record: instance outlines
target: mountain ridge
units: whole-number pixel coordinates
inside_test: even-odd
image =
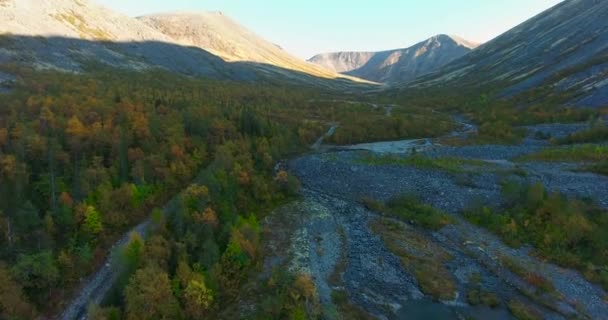
[[[136,19],[166,35],[179,44],[198,47],[210,52],[228,61],[243,61],[272,64],[284,68],[308,73],[315,76],[330,78],[343,77],[340,75],[295,57],[283,50],[279,46],[264,39],[252,31],[247,29],[231,18],[225,15],[221,11],[207,12],[193,12],[177,11],[141,16]],[[349,78],[353,81],[358,79]]]
[[[372,81],[388,83],[400,83],[409,82],[422,75],[427,74],[460,57],[474,49],[478,45],[456,36],[440,34],[405,48],[372,52],[338,52],[319,54],[312,57],[309,61],[342,73]]]
[[[592,0],[567,0],[537,15],[479,47],[471,53],[448,64],[444,67],[411,83],[410,87],[415,88],[447,85],[477,87],[482,78],[484,85],[503,85],[507,88],[500,93],[504,96],[508,97],[540,89],[547,91],[542,97],[554,96],[566,92],[572,95],[571,102],[575,104],[595,107],[605,105],[608,100],[608,21],[608,1]]]
[[[238,80],[273,79],[285,79],[298,83],[326,86],[334,84],[324,80],[340,79],[351,82],[368,82],[322,69],[283,52],[279,47],[256,36],[254,43],[261,43],[268,60],[247,51],[255,51],[256,47],[244,41],[235,45],[245,54],[237,55],[237,59],[229,59],[213,46],[191,45],[178,42],[172,36],[162,32],[136,18],[129,17],[88,0],[3,0],[0,4],[0,35],[4,44],[0,51],[0,63],[13,63],[39,69],[52,69],[71,72],[82,72],[88,61],[116,67],[138,71],[158,68],[186,75]],[[222,16],[220,26],[227,25],[228,30],[218,29],[219,34],[211,39],[234,39],[253,38],[254,33],[219,13],[209,13],[206,18]],[[334,85],[343,86],[345,81],[337,81]]]

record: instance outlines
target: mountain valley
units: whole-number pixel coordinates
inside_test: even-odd
[[[604,319],[608,313],[608,127],[608,1],[566,0],[481,45],[442,33],[407,48],[374,52],[340,51],[317,55],[304,62],[221,12],[180,11],[130,17],[87,0],[0,0],[0,319],[475,319]]]

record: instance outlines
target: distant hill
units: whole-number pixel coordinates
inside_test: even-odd
[[[506,88],[501,92],[505,97],[534,90],[537,100],[559,94],[568,96],[572,103],[594,107],[608,105],[608,0],[567,0],[532,18],[434,73],[416,81],[412,87],[442,85],[464,86],[472,88],[483,86],[497,86]]]
[[[470,52],[477,45],[457,37],[445,35],[437,35],[408,48],[377,52],[341,52],[321,54],[312,57],[309,61],[334,71],[372,81],[386,83],[407,83],[418,77],[437,70],[448,63]]]

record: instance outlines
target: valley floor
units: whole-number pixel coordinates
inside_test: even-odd
[[[324,148],[325,152],[305,155],[289,162],[290,169],[303,183],[302,199],[279,209],[265,221],[268,243],[266,270],[282,265],[295,272],[310,274],[314,280],[326,318],[351,318],[368,314],[381,319],[511,319],[513,314],[538,315],[546,319],[565,319],[573,317],[600,319],[608,314],[606,292],[598,285],[589,282],[578,272],[551,264],[534,255],[531,247],[511,248],[495,236],[461,218],[459,213],[476,202],[496,206],[502,202],[500,182],[507,177],[529,183],[540,181],[550,190],[558,191],[572,197],[591,199],[600,206],[608,209],[608,177],[576,171],[576,165],[567,163],[521,162],[518,157],[544,148],[548,142],[534,139],[532,135],[520,145],[512,146],[491,145],[456,147],[441,146],[430,139],[392,143],[366,144],[344,148]],[[361,202],[364,197],[384,201],[395,196],[413,193],[419,195],[422,201],[452,215],[456,221],[436,231],[425,230],[369,210]],[[366,159],[383,154],[406,154],[415,148],[421,154],[431,157],[455,157],[472,160],[457,172],[399,164],[372,164]],[[558,138],[581,129],[586,125],[543,125],[529,128],[531,132],[541,131]],[[540,292],[523,274],[533,274],[550,282],[551,290]],[[433,299],[428,293],[429,287],[446,291],[436,293],[444,299]],[[486,301],[475,306],[470,303],[476,300]]]

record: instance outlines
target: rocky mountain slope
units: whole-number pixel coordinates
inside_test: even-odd
[[[441,70],[418,81],[414,86],[451,85],[478,87],[480,83],[508,88],[502,92],[506,97],[534,89],[537,93],[535,99],[541,99],[558,93],[564,95],[575,104],[594,107],[608,104],[608,46],[608,1],[598,0],[567,0],[538,15],[478,48],[469,54],[447,65]]]
[[[54,69],[79,73],[85,65],[92,62],[136,70],[159,68],[187,75],[240,80],[267,79],[273,81],[287,78],[296,82],[318,84],[319,78],[336,79],[339,75],[295,58],[220,14],[202,14],[180,15],[183,29],[172,29],[173,23],[161,25],[162,17],[137,19],[129,17],[100,6],[89,0],[0,0],[0,64],[14,63],[40,69]],[[329,85],[329,81],[321,81],[323,85]],[[175,15],[167,15],[163,17],[178,17]],[[191,38],[184,34],[196,35]],[[335,84],[345,83],[338,80]]]
[[[392,83],[404,83],[409,82],[418,77],[437,70],[446,64],[466,54],[478,45],[457,37],[445,35],[437,35],[408,48],[377,52],[341,52],[322,54],[312,57],[309,61],[341,73],[377,82]]]
[[[138,19],[153,28],[171,37],[174,41],[183,45],[194,46],[210,52],[228,61],[246,61],[277,66],[291,70],[303,72],[317,76],[331,78],[339,77],[337,73],[302,60],[291,55],[276,45],[260,37],[220,12],[203,12],[201,13],[177,13],[153,15],[140,17]]]

